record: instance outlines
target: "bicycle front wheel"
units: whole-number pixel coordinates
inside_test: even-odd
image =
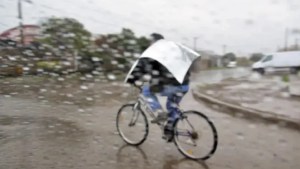
[[[218,142],[218,137],[216,129],[212,121],[210,121],[208,117],[203,114],[199,112],[193,111],[187,111],[182,113],[182,117],[178,118],[174,123],[174,142],[178,150],[185,156],[191,159],[198,160],[205,160],[209,158],[213,155],[216,150]]]
[[[116,122],[117,130],[122,139],[128,144],[137,146],[138,145],[142,144],[146,139],[148,135],[149,131],[148,125],[148,121],[144,112],[139,109],[140,108],[135,108],[135,104],[126,104],[121,107],[118,112]]]

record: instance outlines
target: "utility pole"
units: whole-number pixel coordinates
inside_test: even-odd
[[[22,3],[21,1],[23,0],[18,0],[18,13],[19,23],[20,35],[21,45],[24,46],[24,36],[23,27],[23,23],[22,8]]]
[[[295,49],[298,50],[298,40],[300,39],[296,38],[295,41]]]
[[[288,42],[289,30],[287,27],[285,30],[285,46],[284,44],[285,48],[284,50],[287,51],[288,49]]]
[[[194,47],[193,47],[196,52],[197,50],[197,43],[198,37],[194,37],[193,39],[194,45]]]
[[[227,45],[223,45],[222,48],[223,46],[223,55],[227,54],[226,53]]]
[[[22,6],[22,2],[23,0],[18,0],[18,15],[19,21],[20,37],[21,45],[23,46],[25,45],[24,40],[24,36],[23,17]],[[28,3],[32,3],[32,1],[30,0],[24,0],[24,1]]]

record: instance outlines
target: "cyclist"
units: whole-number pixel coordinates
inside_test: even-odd
[[[177,106],[180,102],[185,94],[189,91],[189,84],[190,70],[186,75],[184,81],[180,84],[168,70],[167,68],[157,61],[153,59],[149,58],[140,58],[139,61],[132,74],[133,76],[127,81],[130,83],[135,83],[140,80],[148,81],[149,85],[143,86],[142,91],[143,96],[145,97],[153,112],[157,112],[157,117],[150,122],[154,123],[158,123],[167,120],[167,122],[164,131],[164,137],[162,137],[168,141],[171,141],[172,126],[177,114],[178,110]],[[162,96],[167,96],[167,101],[166,106],[168,113],[164,112],[161,105],[158,100],[156,94],[160,94]],[[154,32],[151,36],[151,44],[155,43],[160,40],[165,38],[161,35]]]

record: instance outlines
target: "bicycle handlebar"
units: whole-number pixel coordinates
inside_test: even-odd
[[[132,85],[137,88],[137,90],[138,88],[141,94],[142,90],[142,87],[144,83],[140,86],[139,86],[135,84]]]

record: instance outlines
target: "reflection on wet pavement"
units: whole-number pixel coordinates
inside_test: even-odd
[[[123,104],[131,100],[120,95],[124,90],[130,95],[134,95],[127,89],[123,89],[119,86],[109,86],[111,91],[117,92],[111,95],[100,89],[107,89],[107,87],[96,84],[88,89],[94,88],[101,101],[96,100],[91,104],[84,105],[68,104],[57,101],[42,102],[35,97],[40,92],[32,92],[30,97],[24,97],[16,95],[9,97],[0,96],[1,109],[0,114],[0,168],[7,169],[19,168],[28,169],[52,168],[57,169],[78,169],[85,168],[89,169],[110,168],[143,168],[148,169],[161,168],[165,169],[188,168],[207,168],[222,169],[226,168],[239,169],[243,166],[247,168],[270,168],[274,169],[291,168],[298,169],[300,156],[300,137],[299,132],[274,125],[264,124],[263,122],[246,120],[239,117],[233,117],[214,111],[195,101],[189,92],[182,101],[182,108],[198,110],[209,116],[216,126],[219,134],[219,146],[214,156],[204,163],[185,159],[178,151],[173,143],[167,144],[161,137],[161,130],[156,126],[151,125],[148,139],[139,147],[126,146],[116,131],[115,121],[117,109]],[[45,88],[48,92],[53,89]],[[163,105],[166,100],[162,100]],[[81,93],[82,97],[86,96]]]

